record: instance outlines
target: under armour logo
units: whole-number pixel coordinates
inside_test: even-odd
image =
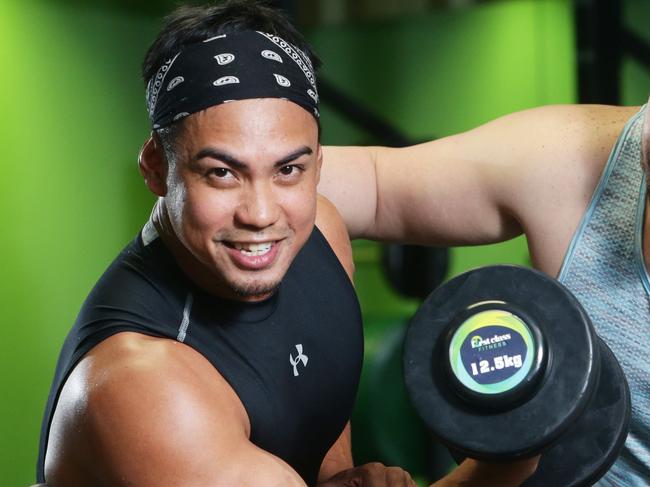
[[[296,344],[295,346],[298,352],[298,354],[295,359],[290,353],[290,362],[293,367],[293,372],[294,376],[298,376],[299,374],[297,369],[297,365],[302,362],[303,367],[306,367],[308,362],[308,357],[303,354],[303,348],[302,344]]]

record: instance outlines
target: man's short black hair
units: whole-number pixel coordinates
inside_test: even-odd
[[[192,5],[180,5],[165,18],[163,28],[146,53],[142,66],[142,77],[146,85],[163,63],[177,54],[185,46],[197,43],[214,36],[248,30],[256,30],[276,35],[302,50],[310,59],[315,70],[320,66],[321,62],[303,36],[280,10],[273,8],[258,0],[227,0],[220,3],[196,6]],[[155,131],[162,141],[165,152],[169,158],[176,138],[182,130],[182,120],[168,127]]]
[[[142,76],[146,84],[163,62],[172,57],[186,45],[193,44],[218,35],[245,30],[256,30],[280,36],[281,38],[299,48],[310,58],[315,69],[319,67],[320,61],[302,35],[280,10],[268,6],[261,1],[249,0],[228,0],[218,4],[197,6],[184,5],[178,7],[165,18],[163,28],[147,52],[142,67]]]

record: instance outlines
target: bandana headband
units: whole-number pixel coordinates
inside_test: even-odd
[[[315,118],[319,118],[318,95],[314,70],[310,60],[301,50],[277,36],[257,31],[242,31],[216,36],[186,48],[164,63],[148,83],[146,93],[148,113],[153,129],[163,128],[189,115],[213,106],[231,101],[255,98],[282,98],[293,102],[309,111]]]

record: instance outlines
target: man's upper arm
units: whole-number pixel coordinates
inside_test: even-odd
[[[350,279],[353,280],[354,268],[352,250],[349,236],[345,223],[336,207],[326,198],[319,195],[316,220],[316,225],[322,233],[344,268]]]
[[[154,339],[131,333],[122,333],[108,339],[88,354],[73,371],[62,392],[52,424],[46,462],[46,479],[49,487],[83,485],[112,485],[164,486],[171,485],[204,486],[233,485],[304,485],[299,476],[280,459],[258,448],[248,440],[248,421],[242,406],[234,392],[205,359],[185,345],[168,340]]]
[[[631,116],[635,109],[597,106],[549,106],[511,114],[465,133],[406,148],[325,148],[319,190],[339,208],[353,237],[360,237],[428,244],[454,245],[488,243],[510,238],[535,226],[539,215],[555,214],[557,209],[578,214],[583,210],[596,183],[608,154],[625,120]]]

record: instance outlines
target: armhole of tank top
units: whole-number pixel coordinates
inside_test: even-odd
[[[322,232],[320,230],[318,227],[314,226],[314,231],[321,243],[321,244],[326,250],[331,260],[335,261],[335,265],[339,273],[349,285],[349,287],[354,294],[355,298],[357,296],[353,281],[347,273],[341,262]]]
[[[635,232],[635,254],[638,271],[647,295],[650,296],[650,278],[645,263],[643,253],[643,229],[645,217],[647,190],[647,181],[646,176],[643,176],[641,182],[641,187],[639,191],[639,198],[637,210],[637,216]]]
[[[625,125],[615,144],[613,149],[609,156],[602,174],[580,223],[573,236],[568,249],[564,257],[560,271],[557,278],[558,282],[563,282],[569,269],[575,249],[583,234],[586,226],[589,222],[594,211],[607,185],[610,176],[613,171],[623,145],[632,127],[637,120],[643,113],[643,106]]]

